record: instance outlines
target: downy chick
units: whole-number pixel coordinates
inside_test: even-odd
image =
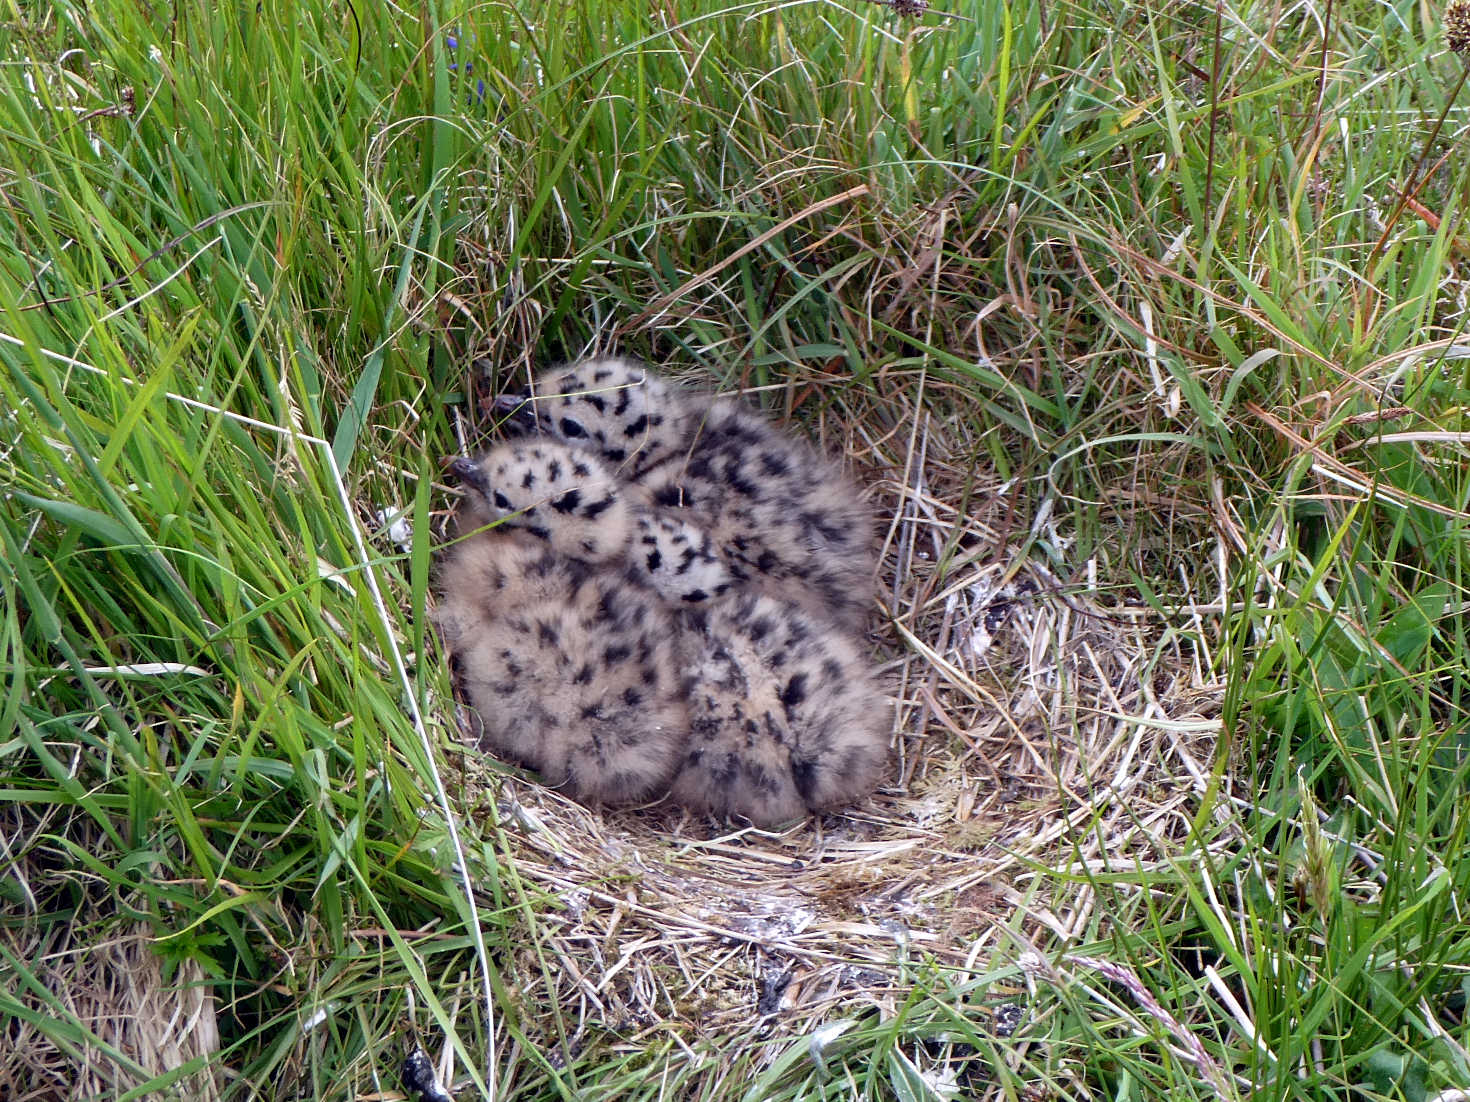
[[[616,479],[595,455],[553,440],[534,438],[501,444],[479,459],[455,458],[449,468],[468,491],[459,516],[460,531],[471,531],[489,524],[519,530],[537,538],[562,555],[593,564],[617,561],[673,604],[695,604],[724,593],[733,582],[728,567],[715,552],[711,538],[678,512],[646,508],[631,503]]]
[[[875,785],[887,756],[887,707],[855,645],[801,608],[749,590],[722,601],[706,602],[729,585],[720,560],[708,554],[707,537],[682,517],[627,505],[596,458],[551,440],[534,439],[499,446],[479,461],[457,460],[451,465],[467,486],[466,516],[476,523],[499,520],[499,526],[465,541],[445,572],[446,599],[453,585],[466,588],[452,570],[462,564],[479,572],[478,589],[503,595],[501,546],[514,547],[518,602],[556,609],[579,607],[571,635],[585,652],[595,649],[596,615],[618,625],[639,610],[640,660],[652,653],[658,670],[677,669],[678,693],[686,710],[684,739],[648,738],[613,743],[637,765],[622,770],[648,782],[635,796],[628,780],[617,784],[628,800],[645,798],[657,788],[655,754],[666,754],[673,800],[694,810],[771,826],[863,796]],[[583,696],[603,688],[603,673],[594,665],[577,665],[578,646],[559,648],[529,617],[497,615],[503,596],[476,605],[477,619],[447,627],[473,701],[491,728],[488,712],[530,715],[514,745],[491,744],[555,777],[545,753],[568,756],[560,738],[535,741],[552,726],[576,730],[568,715],[589,719]],[[622,712],[599,697],[597,716],[640,729],[642,697]],[[508,661],[523,666],[534,659],[539,677],[534,685],[503,676]],[[590,795],[574,786],[586,770],[568,769],[573,794]],[[624,797],[593,792],[602,802],[626,802]],[[492,670],[477,686],[472,671]]]
[[[658,375],[638,360],[620,357],[593,358],[545,372],[529,386],[501,395],[494,404],[498,412],[507,415],[512,430],[552,437],[597,453],[628,481],[636,481],[654,466],[686,453],[703,414],[698,395]]]
[[[804,441],[785,435],[745,404],[692,391],[657,375],[638,361],[619,358],[593,359],[548,373],[521,394],[503,396],[496,405],[511,416],[512,427],[554,438],[597,454],[616,467],[644,503],[673,515],[682,510],[708,535],[734,581],[801,605],[852,630],[862,630],[871,609],[876,558],[872,511],[840,468]]]
[[[759,593],[747,592],[683,616],[685,674],[690,716],[690,737],[671,789],[672,800],[696,811],[745,820],[762,827],[778,826],[811,812],[835,807],[865,797],[877,784],[888,756],[889,708],[864,660],[853,644],[801,609]]]
[[[630,521],[587,456],[566,456],[555,444],[453,464],[468,490],[462,525],[471,529],[503,517],[502,525],[461,539],[449,553],[438,575],[442,594],[438,619],[464,688],[480,722],[481,746],[540,772],[546,782],[585,802],[619,804],[648,800],[664,793],[687,740],[688,714],[676,633],[668,607],[626,568]]]

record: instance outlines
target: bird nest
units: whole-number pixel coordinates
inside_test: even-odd
[[[635,1043],[671,1028],[680,1046],[779,1022],[786,1035],[867,1010],[892,1011],[909,995],[903,972],[919,958],[960,978],[1032,947],[1073,940],[1094,909],[1086,877],[1053,876],[1051,870],[1102,869],[1175,850],[1214,762],[1219,692],[1200,656],[1143,604],[1105,599],[1086,584],[1091,565],[1070,560],[1066,512],[1017,497],[1031,488],[1007,485],[967,456],[984,453],[910,401],[908,384],[885,397],[881,380],[860,409],[830,406],[812,427],[832,452],[842,446],[871,487],[887,525],[880,592],[884,614],[869,638],[895,700],[890,778],[864,803],[775,832],[729,829],[669,810],[597,811],[465,755],[467,795],[477,792],[498,816],[516,877],[538,901],[519,958],[499,962],[506,986],[518,994],[521,1030],[556,1062],[573,1059],[587,1043]]]

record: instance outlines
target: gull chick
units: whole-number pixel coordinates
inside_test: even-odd
[[[798,607],[749,591],[682,616],[685,683],[690,715],[690,737],[670,791],[674,801],[690,809],[770,827],[863,798],[878,784],[888,756],[889,708],[856,646]]]
[[[600,457],[625,480],[629,492],[645,506],[686,517],[709,538],[731,579],[828,617],[847,629],[862,630],[873,602],[876,549],[873,514],[858,489],[837,465],[804,441],[782,433],[755,410],[736,400],[710,396],[664,379],[636,360],[600,357],[552,371],[518,394],[506,395],[497,402],[516,428],[560,441]]]
[[[673,801],[696,811],[770,827],[860,798],[876,785],[887,757],[887,705],[855,644],[820,615],[747,586],[718,601],[733,582],[707,536],[682,512],[631,505],[598,457],[552,440],[533,438],[498,446],[480,460],[457,460],[451,465],[466,487],[463,523],[470,528],[494,525],[461,541],[442,572],[444,628],[470,700],[480,714],[489,748],[532,767],[581,798],[613,804],[647,799],[667,790]]]
[[[448,554],[439,572],[440,604],[438,620],[461,683],[478,719],[481,746],[539,772],[547,782],[588,803],[627,804],[663,795],[687,740],[688,716],[681,655],[671,612],[626,565],[628,513],[605,503],[605,488],[590,468],[583,477],[570,465],[553,474],[551,457],[528,454],[507,465],[493,454],[480,464],[459,460],[453,468],[465,478],[469,501],[461,524],[474,530],[493,520],[501,523],[461,539]],[[621,517],[625,527],[616,551],[607,526]],[[580,492],[566,482],[585,477]],[[499,489],[502,476],[517,480]]]

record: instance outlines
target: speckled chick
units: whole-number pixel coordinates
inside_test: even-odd
[[[690,713],[690,737],[670,792],[673,800],[693,810],[766,827],[778,826],[810,813],[850,803],[870,793],[881,778],[888,756],[889,707],[855,645],[800,608],[749,590],[684,615],[684,668]]]
[[[709,551],[708,538],[683,515],[630,506],[597,457],[542,437],[500,445],[480,460],[455,460],[450,466],[466,486],[461,527],[496,526],[459,543],[442,572],[445,630],[491,748],[541,771],[579,797],[614,804],[647,798],[671,780],[674,801],[698,811],[770,827],[862,797],[876,785],[887,756],[888,708],[855,644],[804,609],[748,588],[723,601],[707,601],[730,585],[721,559]],[[654,696],[617,670],[636,663]],[[606,645],[609,637],[636,635],[634,647]],[[684,737],[667,738],[682,705]],[[654,732],[618,741],[618,730],[646,732],[652,715]]]
[[[735,582],[798,604],[853,631],[864,628],[872,606],[876,553],[872,512],[857,488],[838,467],[806,442],[779,432],[757,411],[734,399],[714,397],[674,384],[633,359],[593,359],[548,373],[521,394],[507,395],[498,403],[515,427],[566,442],[601,456],[627,483],[642,504],[675,515],[682,512],[708,536]]]
[[[459,532],[465,533],[494,524],[494,531],[518,530],[536,538],[566,556],[595,564],[624,556],[634,521],[633,513],[617,481],[596,457],[550,440],[529,440],[502,444],[478,459],[456,457],[447,466],[467,492],[456,517]]]
[[[620,357],[599,357],[546,371],[529,386],[502,395],[494,404],[511,429],[555,438],[597,453],[625,479],[636,482],[653,467],[686,454],[702,419],[709,399],[660,376],[639,361]]]
[[[501,444],[479,459],[455,458],[448,466],[467,491],[457,519],[462,533],[494,524],[494,531],[515,529],[538,539],[560,554],[592,564],[614,562],[632,570],[641,584],[647,584],[675,605],[694,605],[724,593],[733,582],[728,566],[715,550],[711,537],[681,512],[638,506],[596,455],[551,439],[535,437]]]
[[[466,480],[467,507],[460,527],[474,529],[503,513],[505,523],[458,541],[441,565],[439,622],[466,694],[479,719],[481,747],[538,771],[546,782],[587,803],[624,804],[648,800],[664,793],[687,742],[688,716],[680,646],[671,612],[627,566],[629,514],[606,502],[601,473],[567,464],[553,476],[553,457],[537,447],[518,457],[493,453],[478,464],[464,459],[452,466]]]

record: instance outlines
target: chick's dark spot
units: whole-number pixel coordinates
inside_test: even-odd
[[[810,801],[815,793],[818,778],[815,763],[806,760],[794,759],[791,763],[791,770],[794,783],[798,791],[805,800]]]
[[[808,678],[806,673],[798,673],[791,678],[780,694],[781,702],[788,715],[805,700],[808,690],[807,684]]]
[[[734,471],[729,471],[726,476],[729,483],[739,494],[758,501],[762,496],[759,484],[746,478]]]

